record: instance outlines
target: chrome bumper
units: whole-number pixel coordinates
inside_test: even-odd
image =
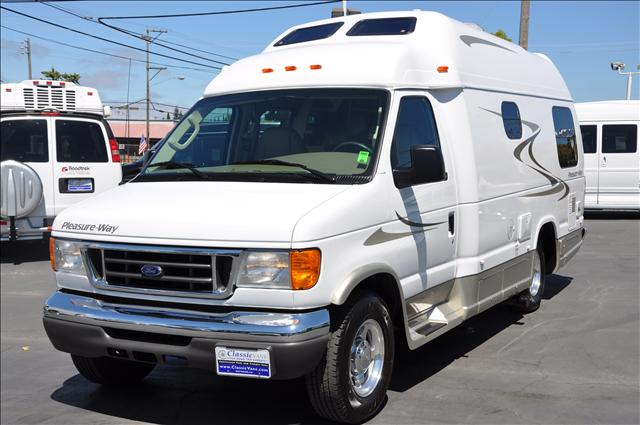
[[[330,321],[328,310],[324,309],[308,312],[294,313],[236,311],[221,313],[207,313],[107,303],[93,298],[65,293],[57,291],[44,304],[44,317],[87,325],[187,336],[197,338],[228,339],[249,341],[292,342],[309,339],[328,334]]]

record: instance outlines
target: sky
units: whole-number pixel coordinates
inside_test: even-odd
[[[609,69],[612,61],[624,61],[627,70],[635,71],[640,61],[640,1],[545,1],[531,0],[529,50],[544,53],[553,60],[566,81],[576,102],[625,98],[626,78]],[[123,19],[108,22],[139,33],[150,27],[166,30],[157,40],[177,43],[207,52],[188,51],[203,57],[230,63],[234,60],[258,53],[270,42],[289,27],[306,22],[330,17],[332,7],[340,7],[340,3],[279,10],[215,16],[150,19]],[[80,73],[80,84],[95,87],[100,91],[103,101],[116,102],[134,101],[145,97],[145,63],[133,61],[129,80],[129,60],[110,57],[67,47],[30,36],[32,48],[33,78],[39,77],[41,71],[54,67],[61,72]],[[464,22],[474,22],[490,33],[502,28],[517,44],[519,29],[520,1],[360,1],[348,0],[348,7],[365,12],[418,9],[437,11]],[[125,16],[218,11],[297,4],[305,1],[119,1],[61,1],[52,3],[78,15],[88,17]],[[167,104],[155,106],[163,111],[173,110],[172,104],[187,108],[201,96],[206,86],[216,73],[213,69],[206,71],[199,66],[152,55],[152,60],[166,64],[193,67],[200,70],[171,68],[161,71],[152,82],[152,101]],[[0,17],[2,26],[52,40],[129,58],[144,60],[143,52],[97,40],[2,10]],[[2,6],[98,36],[143,49],[143,41],[40,3],[3,1]],[[29,36],[1,27],[0,76],[3,82],[17,82],[28,78],[26,56],[20,53],[21,43]],[[155,46],[157,52],[213,66],[220,66],[205,59],[190,57]],[[640,75],[635,75],[632,99],[640,98]],[[156,112],[155,117],[164,116],[166,112]],[[123,113],[115,109],[114,118]],[[210,53],[222,55],[233,59],[214,56]],[[133,113],[142,116],[142,110]]]

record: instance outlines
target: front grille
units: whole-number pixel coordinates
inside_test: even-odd
[[[210,295],[218,297],[230,295],[235,263],[238,257],[238,252],[222,251],[207,252],[177,248],[174,252],[167,248],[142,247],[138,246],[132,249],[106,248],[88,248],[86,252],[87,258],[91,264],[98,284],[116,289],[138,290],[142,292],[155,291],[168,291],[185,295]],[[145,276],[142,272],[143,266],[157,266],[163,270],[160,275],[153,277]]]

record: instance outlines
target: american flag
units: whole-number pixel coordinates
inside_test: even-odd
[[[142,155],[145,151],[147,149],[147,145],[146,140],[144,135],[145,134],[141,135],[141,137],[138,152],[139,155]]]

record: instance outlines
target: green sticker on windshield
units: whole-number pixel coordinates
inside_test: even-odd
[[[358,153],[357,162],[358,164],[362,164],[364,165],[368,164],[369,160],[369,152],[367,151],[361,151]]]

